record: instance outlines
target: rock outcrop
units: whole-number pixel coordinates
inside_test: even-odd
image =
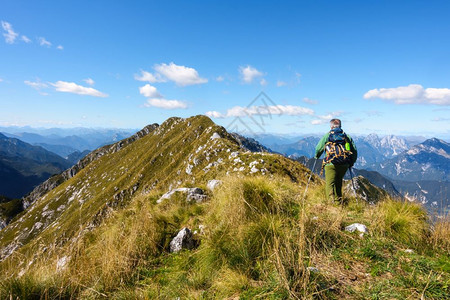
[[[170,251],[171,253],[175,253],[180,251],[183,249],[187,249],[189,250],[194,248],[195,247],[195,243],[193,239],[193,235],[190,229],[186,227],[181,230],[178,233],[175,237],[170,243]]]

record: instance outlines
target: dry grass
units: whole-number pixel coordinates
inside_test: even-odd
[[[441,219],[435,223],[431,231],[430,240],[434,248],[440,248],[447,252],[450,256],[450,218],[448,215],[443,219]]]
[[[85,231],[81,238],[69,247],[51,249],[52,254],[34,262],[29,271],[21,278],[11,278],[0,286],[0,296],[14,295],[25,299],[37,295],[52,298],[115,298],[119,299],[138,298],[173,299],[177,297],[192,299],[212,298],[281,299],[375,298],[386,285],[377,285],[380,279],[397,280],[388,287],[404,296],[410,295],[418,283],[425,290],[431,266],[417,261],[418,276],[402,277],[409,273],[402,269],[403,257],[397,258],[395,267],[390,264],[396,250],[385,250],[385,246],[398,243],[401,250],[410,245],[418,247],[428,242],[435,251],[449,250],[449,225],[448,218],[438,223],[431,230],[425,212],[418,206],[388,199],[373,206],[352,201],[345,208],[326,200],[322,186],[311,185],[306,200],[302,201],[303,189],[283,177],[226,177],[207,202],[200,204],[187,203],[182,196],[155,206],[158,194],[136,196],[126,208],[111,213],[109,218],[100,226],[92,231]],[[180,228],[187,225],[194,230],[200,224],[205,225],[204,234],[197,236],[200,241],[199,249],[168,255],[168,243]],[[344,231],[343,226],[355,221],[365,223],[369,228],[369,234],[363,238]],[[69,255],[70,261],[64,270],[56,270],[57,259]],[[430,286],[440,294],[445,287],[430,279]],[[319,272],[310,271],[307,267],[317,267]],[[449,278],[443,273],[435,278]]]
[[[368,218],[371,222],[370,227],[374,229],[374,231],[382,235],[391,237],[399,241],[408,243],[412,245],[417,245],[423,242],[424,238],[426,238],[429,232],[430,227],[427,213],[421,205],[404,201],[400,201],[388,199],[380,202],[372,210],[368,210]]]

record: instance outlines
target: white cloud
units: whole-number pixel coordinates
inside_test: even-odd
[[[108,97],[108,95],[97,90],[93,88],[87,87],[82,86],[72,82],[58,81],[55,83],[51,83],[52,86],[54,86],[56,91],[63,92],[72,93],[82,95],[87,95],[97,97]]]
[[[21,37],[22,41],[24,41],[26,43],[31,43],[32,42],[31,39],[30,40],[27,36],[23,35]]]
[[[136,80],[141,81],[153,83],[160,82],[164,82],[168,81],[159,74],[160,73],[153,74],[146,71],[142,70],[140,75],[136,74],[134,77]]]
[[[288,105],[272,105],[270,106],[256,106],[246,107],[236,106],[232,108],[227,110],[226,117],[239,117],[257,115],[287,115],[291,116],[308,115],[313,115],[314,111],[311,109],[298,106]]]
[[[177,65],[172,62],[168,64],[163,63],[161,64],[157,64],[152,68],[157,72],[153,74],[149,72],[142,70],[140,75],[135,74],[134,78],[139,81],[143,81],[152,83],[161,82],[166,82],[169,80],[174,82],[180,86],[185,86],[198,84],[202,84],[208,82],[208,80],[199,76],[198,72],[193,68]]]
[[[222,76],[218,76],[216,79],[217,82],[221,82],[225,80],[226,79]]]
[[[371,99],[376,98],[388,101],[392,101],[397,104],[423,104],[446,105],[450,105],[450,89],[446,88],[428,88],[424,89],[422,85],[416,84],[411,84],[407,86],[402,86],[394,88],[386,88],[374,89],[370,90],[363,95],[364,99]]]
[[[62,50],[65,48],[61,45],[58,45],[57,48],[58,50]]]
[[[0,78],[0,82],[3,82],[3,80],[4,79]]]
[[[147,84],[142,87],[139,88],[140,94],[144,95],[145,97],[152,98],[163,98],[163,96],[157,91],[156,87],[149,85],[151,84]]]
[[[171,100],[155,98],[147,99],[147,103],[144,104],[144,106],[149,107],[156,107],[166,109],[183,109],[187,108],[187,104],[185,102],[177,100]]]
[[[333,112],[329,114],[325,115],[317,116],[317,119],[311,121],[311,124],[314,125],[319,125],[327,123],[332,119],[337,117],[343,114],[342,113],[342,112],[337,111],[339,112]]]
[[[160,74],[164,77],[176,83],[177,85],[182,86],[201,84],[208,82],[208,80],[199,76],[198,72],[194,69],[189,67],[177,65],[172,62],[169,64],[162,63],[162,64],[155,65],[154,69]]]
[[[309,104],[313,104],[314,105],[319,103],[319,101],[317,100],[312,99],[305,97],[302,101]]]
[[[49,47],[52,45],[51,42],[47,41],[44,37],[39,37],[38,39],[40,46],[44,46]]]
[[[148,98],[146,103],[143,105],[146,107],[156,107],[164,109],[183,109],[187,108],[187,103],[183,101],[177,100],[171,100],[165,99],[163,95],[158,92],[157,88],[149,84],[139,87],[140,94]]]
[[[13,30],[12,26],[10,23],[3,21],[1,23],[4,31],[3,35],[5,38],[5,42],[9,44],[13,44],[18,36],[19,34]]]
[[[278,88],[279,87],[285,86],[288,84],[286,82],[278,80],[276,84]]]
[[[268,83],[263,77],[260,81],[260,85],[262,86],[266,86]]]
[[[209,111],[205,113],[206,116],[214,118],[224,118],[225,116],[219,112],[217,111]]]
[[[82,80],[88,84],[88,85],[92,86],[96,83],[95,82],[93,79],[89,78],[85,79]]]
[[[35,82],[29,81],[27,80],[23,82],[25,83],[25,84],[39,91],[40,90],[48,87],[49,86],[45,83],[40,82],[40,80],[38,80]]]
[[[241,66],[239,67],[239,71],[241,75],[241,77],[244,83],[252,83],[254,79],[264,76],[264,73],[263,73],[255,68],[250,66],[251,65],[247,65],[246,67]]]

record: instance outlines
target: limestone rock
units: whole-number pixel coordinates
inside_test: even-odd
[[[186,193],[186,201],[196,201],[197,203],[201,202],[207,198],[207,194],[206,196],[201,188],[195,187],[197,188],[177,188],[170,191],[166,193],[157,200],[157,203],[161,203],[162,201],[166,199],[170,199],[176,192],[179,192]]]
[[[216,132],[214,132],[210,139],[218,139],[222,137]]]
[[[207,184],[207,188],[212,191],[222,183],[222,181],[213,179],[214,180],[209,180]]]
[[[363,224],[358,223],[354,223],[350,225],[345,227],[345,231],[352,232],[358,231],[359,232],[363,234],[368,233],[368,231],[367,227]]]
[[[190,229],[186,227],[181,230],[180,230],[176,236],[170,243],[170,253],[174,253],[178,252],[183,249],[193,249],[195,245],[195,243],[192,237],[193,235]]]

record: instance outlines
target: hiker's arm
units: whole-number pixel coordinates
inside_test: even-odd
[[[327,142],[329,135],[329,133],[328,133],[324,135],[317,145],[315,151],[315,158],[318,159],[322,154],[324,150],[326,142]]]

